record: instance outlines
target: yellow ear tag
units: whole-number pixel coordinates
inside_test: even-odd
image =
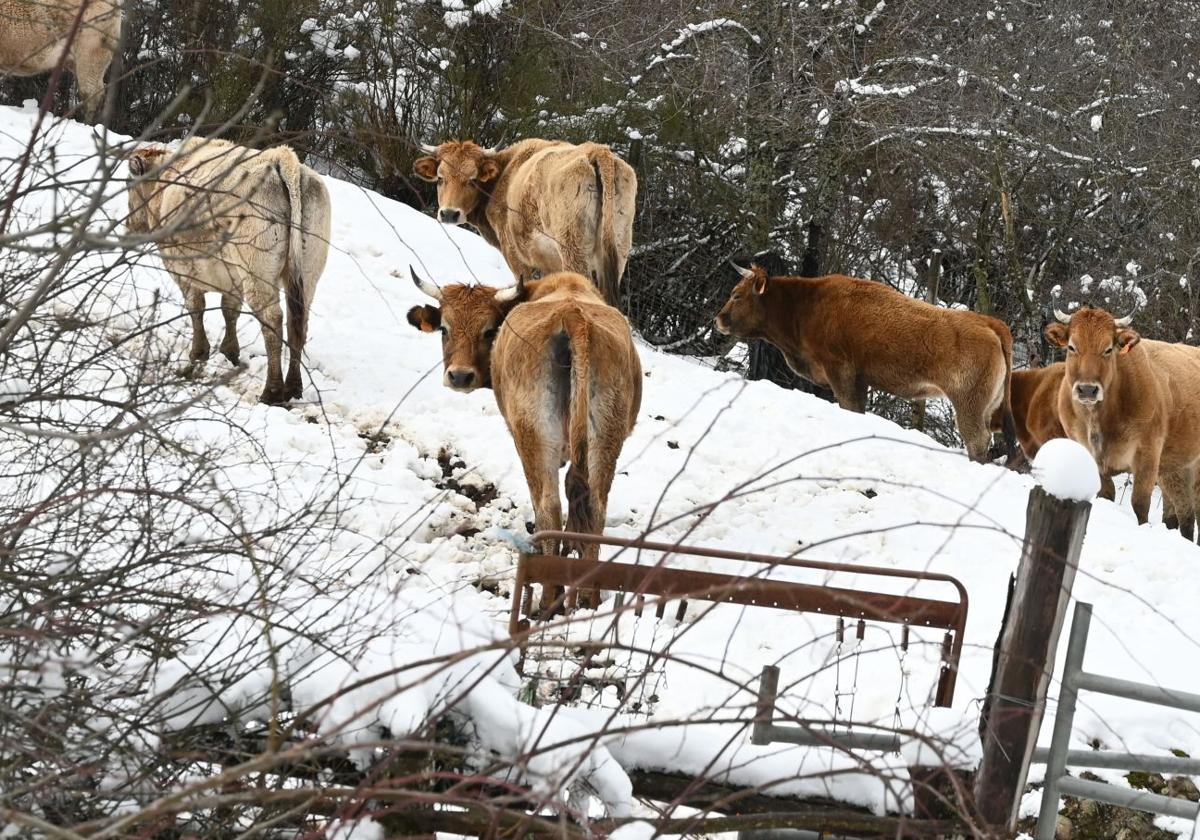
[[[421,331],[425,332],[430,333],[434,331],[434,327],[427,321],[423,320],[420,326]]]
[[[1134,345],[1131,341],[1131,343],[1124,345],[1119,352],[1122,354],[1126,354],[1130,352]]]

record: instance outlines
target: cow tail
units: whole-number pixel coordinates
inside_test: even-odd
[[[578,311],[574,309],[564,317],[562,337],[569,348],[570,382],[568,433],[568,448],[571,465],[566,478],[566,490],[568,506],[567,530],[585,533],[597,533],[590,484],[589,468],[590,358],[589,335],[586,321]]]
[[[285,268],[285,293],[287,309],[287,337],[291,354],[299,354],[306,342],[307,308],[302,270],[303,261],[302,244],[303,227],[301,165],[293,153],[288,149],[286,158],[276,163],[278,173],[289,197],[290,211],[288,244]]]
[[[1001,325],[1001,329],[997,329],[997,334],[1000,340],[1005,363],[1005,370],[1001,408],[1001,430],[1006,450],[1006,464],[1014,468],[1020,461],[1022,454],[1017,437],[1014,417],[1012,411],[1012,383],[1013,349],[1011,334],[1007,328]]]
[[[620,280],[620,259],[616,246],[616,233],[614,225],[616,171],[612,153],[605,149],[593,153],[591,160],[595,175],[597,198],[597,244],[600,269],[598,284],[608,305],[617,306]]]

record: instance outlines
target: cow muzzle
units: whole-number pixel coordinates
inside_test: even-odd
[[[730,326],[729,328],[728,320],[724,314],[719,314],[714,321],[716,330],[722,334],[726,335],[730,335]]]
[[[466,220],[461,210],[457,208],[450,207],[439,209],[438,217],[440,222],[449,225],[460,225]]]
[[[1091,383],[1079,382],[1074,385],[1073,394],[1075,401],[1083,405],[1094,405],[1103,400],[1103,387],[1098,383]]]
[[[478,384],[478,378],[475,372],[472,368],[467,368],[457,367],[448,369],[445,374],[445,381],[447,386],[454,390],[462,392],[469,392],[475,390]]]

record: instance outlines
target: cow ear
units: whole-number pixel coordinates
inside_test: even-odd
[[[437,176],[438,162],[436,158],[431,156],[425,156],[417,159],[414,163],[413,170],[416,175],[423,180],[433,182],[437,180]]]
[[[764,294],[766,290],[768,281],[768,276],[766,272],[762,270],[755,278],[753,288],[755,294],[760,295]]]
[[[145,157],[136,154],[130,158],[128,165],[129,172],[132,177],[140,177],[144,175],[147,169]]]
[[[1130,352],[1133,348],[1141,339],[1140,333],[1130,328],[1120,328],[1116,334],[1116,342],[1119,347],[1122,354]]]
[[[1068,342],[1069,330],[1067,325],[1057,322],[1052,322],[1047,324],[1044,330],[1044,334],[1047,340],[1055,346],[1060,347],[1066,346]]]
[[[480,163],[478,169],[477,180],[482,183],[486,183],[491,181],[498,177],[500,173],[500,166],[492,157],[486,157]]]
[[[411,308],[408,313],[407,318],[409,323],[416,328],[424,332],[434,332],[441,328],[441,311],[439,307],[427,305],[419,305]]]

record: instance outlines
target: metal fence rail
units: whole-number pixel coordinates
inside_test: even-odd
[[[1092,614],[1092,604],[1078,602],[1075,608],[1064,667],[1059,701],[1049,750],[1035,750],[1034,761],[1045,761],[1047,769],[1035,840],[1054,840],[1059,798],[1065,794],[1149,812],[1195,820],[1200,819],[1200,804],[1186,800],[1074,778],[1066,775],[1066,765],[1183,773],[1200,773],[1200,760],[1137,755],[1128,753],[1071,751],[1068,747],[1079,691],[1083,690],[1200,713],[1200,695],[1083,672],[1082,666]]]

